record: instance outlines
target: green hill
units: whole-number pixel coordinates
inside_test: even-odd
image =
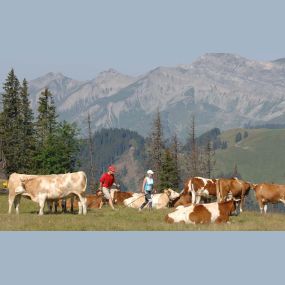
[[[265,181],[279,183],[285,183],[285,129],[234,129],[224,132],[220,135],[221,139],[228,142],[228,148],[224,150],[216,150],[216,156],[217,164],[216,162],[217,173],[228,173],[232,171],[235,164],[237,164],[239,173],[243,176],[241,178],[257,183]],[[248,132],[248,136],[237,143],[235,143],[235,138],[238,132],[240,132],[244,138],[244,131]]]

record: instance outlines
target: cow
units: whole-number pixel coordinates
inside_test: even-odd
[[[210,199],[212,196],[216,197],[216,179],[209,179],[201,177],[194,177],[189,179],[188,179],[184,185],[184,189],[183,192],[186,193],[191,193],[191,202],[194,204],[199,204],[201,199],[202,198],[206,199]]]
[[[266,213],[267,211],[267,207],[268,203],[275,203],[282,202],[285,206],[285,185],[276,184],[262,183],[260,184],[256,184],[253,188],[255,192],[257,201],[259,205],[261,214],[262,213]]]
[[[15,205],[16,213],[19,213],[20,196],[30,199],[39,204],[40,208],[39,215],[44,215],[43,209],[46,201],[53,200],[57,200],[74,196],[79,199],[79,214],[87,214],[86,201],[84,197],[85,189],[86,191],[87,181],[86,174],[81,171],[78,172],[62,174],[44,175],[29,175],[14,173],[9,177],[8,187],[9,191],[9,213],[11,213],[13,202]]]
[[[193,204],[185,207],[183,206],[178,206],[174,212],[172,212],[165,216],[165,221],[168,223],[172,223],[195,224],[204,224],[215,223],[217,224],[229,222],[229,216],[236,211],[236,205],[235,201],[231,199],[231,200],[223,202],[216,202],[205,204]]]
[[[175,208],[182,205],[183,206],[189,205],[192,204],[191,193],[185,192],[181,192],[179,196],[180,197],[178,197],[172,201],[170,203],[170,207],[174,207]]]
[[[97,209],[102,207],[103,195],[102,191],[97,191],[96,194],[89,194],[85,195],[87,209]],[[77,209],[79,208],[78,201],[76,198],[72,203],[72,199],[66,199],[66,208],[68,208],[72,209],[71,213],[72,211],[73,213],[73,209]]]
[[[115,191],[113,197],[113,203],[116,205],[124,205],[124,200],[129,198],[133,196],[133,194],[135,193],[131,192]]]
[[[251,183],[246,181],[241,180],[235,177],[230,179],[222,178],[216,180],[216,190],[217,194],[218,202],[225,201],[229,194],[231,193],[233,197],[233,199],[237,200],[238,198],[239,202],[238,205],[241,213],[243,211],[243,207],[245,196],[249,195],[249,190],[253,187]]]
[[[168,206],[169,202],[173,200],[179,196],[179,193],[171,189],[166,189],[162,192],[164,193],[154,194],[152,196],[152,207],[156,209],[160,209],[165,208]],[[138,208],[142,205],[145,200],[145,195],[141,193],[134,193],[132,197],[129,198],[124,200],[124,205],[128,207],[134,208]]]

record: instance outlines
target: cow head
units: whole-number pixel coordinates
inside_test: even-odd
[[[170,189],[165,189],[163,192],[168,196],[170,200],[173,200],[179,197],[179,193],[178,193],[175,191],[169,188]]]

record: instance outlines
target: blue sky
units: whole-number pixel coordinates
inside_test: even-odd
[[[13,67],[20,78],[32,79],[51,71],[59,72],[76,79],[90,79],[95,77],[98,72],[112,67],[124,73],[138,75],[158,66],[171,66],[179,64],[188,64],[206,52],[224,52],[235,53],[249,58],[261,60],[270,60],[285,57],[285,38],[284,34],[285,20],[284,14],[285,8],[285,1],[255,1],[207,0],[191,1],[181,0],[169,1],[155,0],[151,1],[121,0],[90,1],[86,0],[76,1],[54,0],[44,1],[38,0],[12,1],[0,0],[0,83],[4,80],[10,68]]]

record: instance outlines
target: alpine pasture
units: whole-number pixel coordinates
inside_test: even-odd
[[[38,216],[38,205],[26,199],[21,199],[20,214],[16,215],[14,210],[9,216],[8,211],[8,197],[5,195],[0,195],[0,230],[3,231],[281,231],[285,230],[285,225],[284,214],[274,213],[262,214],[255,212],[246,211],[239,215],[230,217],[230,224],[193,225],[177,224],[169,224],[165,223],[164,218],[166,214],[174,210],[173,208],[158,210],[146,210],[139,212],[135,209],[121,207],[116,211],[112,211],[109,206],[105,206],[100,210],[89,210],[86,216],[68,213],[48,214],[46,211],[44,216]]]

